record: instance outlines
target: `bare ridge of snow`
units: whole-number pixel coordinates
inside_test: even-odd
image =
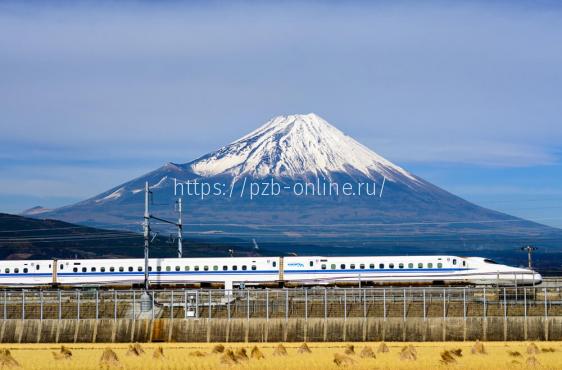
[[[164,176],[155,184],[150,186],[151,189],[156,188],[157,188],[161,187],[168,178],[168,176]]]
[[[168,176],[163,176],[156,184],[148,186],[151,189],[156,189],[162,187],[168,179]],[[132,195],[133,194],[136,194],[144,191],[146,189],[143,187],[141,188],[139,188],[131,190]]]
[[[374,178],[374,173],[384,176],[391,181],[406,178],[415,183],[421,183],[418,179],[402,168],[392,163],[345,134],[314,113],[303,115],[292,115],[275,117],[254,131],[218,150],[191,163],[190,166],[193,172],[201,176],[229,175],[237,177],[248,176],[262,178],[271,176],[295,178],[311,175],[331,179],[334,173],[343,173],[353,175],[360,174],[368,178]]]
[[[100,203],[106,201],[119,199],[124,193],[125,191],[125,187],[120,187],[120,188],[108,195],[100,199],[95,200],[96,203]]]
[[[25,216],[31,216],[40,214],[52,211],[52,209],[43,207],[41,206],[36,206],[31,208],[30,208],[23,211],[20,215]]]

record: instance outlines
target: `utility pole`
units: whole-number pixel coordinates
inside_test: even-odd
[[[182,216],[182,199],[180,196],[178,199],[178,209],[179,215],[178,222],[176,225],[178,229],[178,248],[177,252],[178,254],[178,258],[182,258],[183,251],[182,238],[183,231]]]
[[[178,237],[178,243],[177,248],[178,258],[182,258],[183,250],[183,238],[182,233],[183,235],[182,211],[182,202],[181,198],[178,198],[177,204],[178,202],[179,217],[177,222],[171,221],[161,218],[155,216],[147,213],[148,206],[145,207],[145,223],[147,222],[146,219],[152,219],[168,224],[173,225],[177,227]],[[145,245],[146,243],[146,235],[145,237]]]
[[[144,289],[147,291],[149,287],[149,255],[150,233],[150,224],[149,201],[149,197],[150,193],[149,186],[148,182],[145,182],[145,201],[144,220],[143,224],[144,236]]]
[[[529,245],[529,246],[522,247],[521,250],[527,251],[528,255],[528,268],[531,269],[532,269],[532,252],[538,249],[539,248],[535,247]]]
[[[144,288],[147,292],[149,288],[149,258],[150,236],[151,232],[150,225],[150,220],[153,219],[169,224],[174,225],[178,228],[178,258],[182,257],[183,250],[182,235],[183,224],[182,223],[182,201],[180,197],[178,200],[178,208],[179,214],[178,223],[159,218],[150,214],[149,207],[150,197],[151,193],[148,180],[145,184],[145,204],[143,228],[144,232]]]

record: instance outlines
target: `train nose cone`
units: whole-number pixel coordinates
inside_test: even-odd
[[[533,275],[534,283],[537,284],[541,284],[542,282],[542,276],[538,273],[535,272]]]

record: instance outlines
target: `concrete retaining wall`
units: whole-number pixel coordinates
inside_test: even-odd
[[[472,341],[477,339],[492,341],[530,340],[562,340],[562,317],[552,317],[547,319],[538,317],[508,317],[507,319],[499,318],[469,318],[465,320],[461,318],[431,318],[426,320],[414,318],[403,319],[389,318],[385,320],[380,318],[321,319],[272,319],[268,320],[256,319],[211,319],[190,320],[176,319],[138,320],[125,319],[111,320],[0,320],[0,342],[9,343],[140,342],[226,342],[337,341]]]

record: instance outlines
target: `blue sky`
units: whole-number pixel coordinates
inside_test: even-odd
[[[0,2],[0,211],[15,213],[35,205],[60,206],[89,197],[168,162],[186,162],[230,142],[276,115],[314,112],[385,157],[432,182],[473,202],[562,228],[562,8],[554,2],[334,2],[4,2]]]

